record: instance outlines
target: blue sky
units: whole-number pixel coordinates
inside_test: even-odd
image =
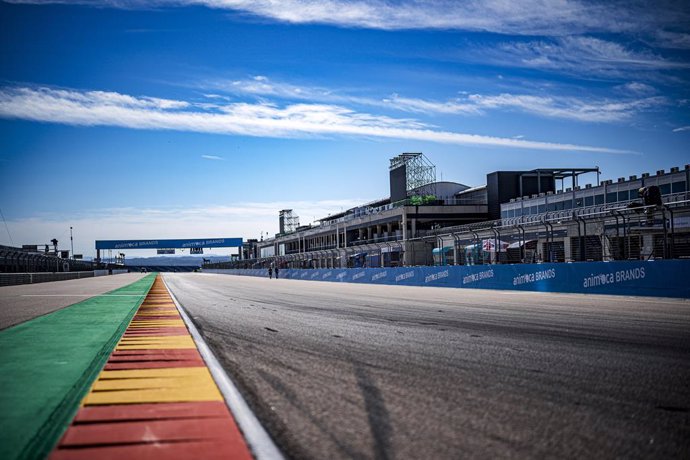
[[[277,231],[277,210],[292,207],[304,223],[362,202],[388,195],[387,160],[404,151],[423,151],[446,179],[479,186],[493,170],[600,166],[606,179],[690,163],[690,8],[683,2],[531,0],[520,2],[396,1],[196,0],[54,2],[38,1],[0,3],[0,208],[8,225],[0,230],[0,244],[41,244],[55,237],[67,243],[70,225],[75,227],[75,251],[92,255],[94,239],[136,238],[253,237]]]

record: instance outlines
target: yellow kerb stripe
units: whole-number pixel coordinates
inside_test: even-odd
[[[222,397],[213,380],[207,368],[199,367],[192,368],[146,369],[137,370],[103,371],[94,385],[91,392],[84,400],[84,405],[146,403],[196,401],[221,401]]]

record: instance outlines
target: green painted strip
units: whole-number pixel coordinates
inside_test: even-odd
[[[81,401],[105,363],[153,283],[156,274],[152,273],[138,281],[108,294],[129,294],[125,297],[98,296],[0,332],[0,459],[31,458],[43,458],[47,456],[73,418]]]

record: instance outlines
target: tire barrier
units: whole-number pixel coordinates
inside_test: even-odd
[[[431,286],[440,287],[572,293],[690,298],[690,286],[687,282],[687,274],[690,270],[690,260],[658,260],[652,261],[591,262],[500,265],[455,266],[327,269],[280,269],[280,278],[288,279],[412,286]],[[246,276],[268,276],[267,269],[239,269],[235,270],[205,269],[204,273],[219,273]]]

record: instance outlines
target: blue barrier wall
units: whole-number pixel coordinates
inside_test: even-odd
[[[505,265],[456,266],[341,269],[280,269],[280,278],[321,281],[397,285],[532,291],[669,297],[690,298],[690,284],[688,275],[690,271],[690,260],[665,260],[661,261],[641,261],[556,263]],[[204,272],[252,276],[268,276],[266,269],[209,270]]]

